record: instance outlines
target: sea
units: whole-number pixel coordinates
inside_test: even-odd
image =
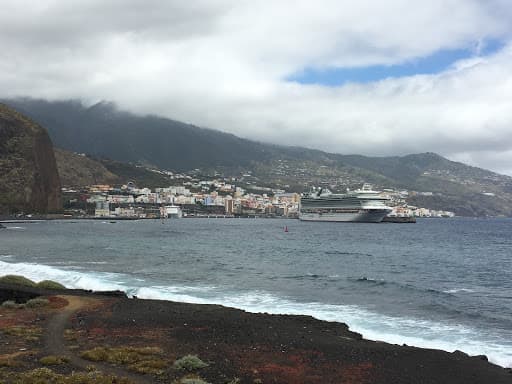
[[[5,224],[7,229],[0,229],[0,274],[20,274],[37,281],[48,279],[59,281],[68,287],[98,290],[123,290],[130,296],[195,303],[219,304],[252,312],[310,315],[321,320],[342,322],[368,339],[450,351],[460,350],[471,355],[485,354],[492,363],[512,368],[512,219],[475,219],[471,218],[421,219],[415,224],[322,223],[283,219],[191,219],[120,221],[80,220],[44,221],[31,223]]]

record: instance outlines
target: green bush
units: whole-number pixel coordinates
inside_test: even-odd
[[[81,357],[88,360],[98,362],[107,362],[115,364],[120,364],[127,365],[130,370],[145,374],[154,374],[161,375],[170,363],[159,356],[164,352],[159,347],[117,347],[113,348],[97,347],[90,350],[87,350],[81,353]]]
[[[187,355],[175,361],[173,367],[176,368],[174,369],[191,371],[203,368],[208,366],[208,364],[204,362],[198,357],[194,355]]]
[[[9,327],[1,328],[1,332],[7,335],[13,336],[24,339],[28,341],[37,341],[42,334],[42,330],[40,327],[28,326],[13,326]]]
[[[2,306],[3,308],[12,309],[18,308],[18,306],[16,302],[11,300],[9,300],[4,302],[3,301]]]
[[[28,384],[41,384],[45,383],[60,384],[110,384],[114,383],[121,384],[131,384],[132,382],[126,378],[118,377],[110,375],[106,375],[98,372],[89,372],[85,373],[79,372],[74,372],[69,375],[58,374],[48,368],[39,368],[28,372],[14,373],[9,374],[9,382]]]
[[[33,281],[23,276],[17,275],[7,275],[0,277],[0,283],[20,285],[30,287],[36,287],[36,283]]]
[[[49,304],[49,300],[42,298],[35,298],[27,301],[25,304],[26,307],[31,308],[43,307]]]
[[[154,359],[151,359],[139,361],[128,366],[129,369],[136,372],[144,374],[152,374],[159,375],[163,374],[165,369],[168,365],[168,362],[158,358]]]
[[[96,347],[92,349],[82,352],[81,356],[86,359],[92,361],[104,361],[116,364],[132,364],[144,360],[149,360],[152,356],[162,354],[162,349],[155,347],[142,347],[138,348],[134,347],[118,347],[112,348],[100,347]]]
[[[57,282],[50,280],[45,280],[41,281],[36,284],[38,288],[49,289],[65,289],[67,288],[63,285]]]

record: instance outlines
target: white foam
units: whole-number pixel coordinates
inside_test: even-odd
[[[97,290],[123,290],[129,295],[135,295],[141,298],[166,300],[202,304],[219,304],[252,312],[284,314],[309,315],[321,320],[343,322],[348,324],[351,330],[362,334],[365,338],[397,344],[404,344],[426,348],[440,349],[448,351],[461,350],[471,355],[486,354],[490,361],[504,367],[512,367],[512,342],[489,330],[482,330],[451,323],[434,322],[426,320],[388,316],[380,314],[352,305],[336,305],[321,303],[302,303],[278,297],[265,291],[239,292],[226,292],[215,286],[140,286],[146,283],[138,277],[112,273],[89,273],[72,270],[64,270],[49,266],[27,263],[10,263],[0,260],[0,275],[7,274],[23,275],[35,281],[50,279],[58,281],[68,287]]]
[[[490,361],[504,367],[512,367],[512,343],[500,339],[498,335],[487,334],[472,328],[454,324],[407,318],[391,317],[365,310],[357,306],[345,305],[332,305],[320,303],[301,303],[276,297],[265,292],[255,292],[225,295],[219,292],[213,297],[198,297],[185,289],[173,287],[152,287],[139,289],[136,295],[141,298],[149,298],[201,304],[219,304],[257,313],[291,314],[298,315],[309,315],[321,320],[343,322],[348,324],[351,330],[360,333],[367,339],[382,341],[395,344],[405,344],[425,348],[440,349],[452,352],[456,350],[461,350],[471,355],[486,354]]]
[[[25,263],[8,263],[0,260],[0,274],[5,275],[9,274],[22,275],[36,282],[44,280],[54,280],[59,282],[69,288],[100,290],[123,290],[128,288],[120,284],[116,284],[109,281],[109,274],[102,273],[94,274],[69,270],[64,270],[49,266],[39,264]]]
[[[468,293],[472,293],[475,292],[474,290],[465,288],[454,288],[456,289],[445,290],[442,292],[447,293],[452,293],[450,294],[462,292]]]

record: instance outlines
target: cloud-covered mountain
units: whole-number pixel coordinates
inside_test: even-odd
[[[10,105],[27,114],[47,128],[56,146],[76,152],[89,154],[95,157],[106,158],[127,162],[149,164],[163,169],[188,170],[208,165],[215,166],[226,166],[235,164],[246,165],[251,161],[265,159],[267,146],[239,138],[233,135],[202,128],[172,120],[155,116],[141,116],[118,110],[112,103],[102,102],[87,108],[79,101],[64,101],[52,102],[30,99],[7,100]]]

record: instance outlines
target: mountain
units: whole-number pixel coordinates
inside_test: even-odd
[[[67,187],[77,187],[98,184],[114,184],[122,182],[118,176],[110,171],[99,161],[90,158],[82,154],[75,153],[58,148],[54,148],[57,166],[62,186]]]
[[[260,187],[274,187],[299,192],[309,189],[312,185],[328,187],[336,191],[357,187],[364,182],[374,183],[378,188],[397,188],[411,191],[408,202],[422,206],[454,211],[458,214],[469,216],[490,216],[501,215],[512,216],[512,178],[482,169],[451,161],[433,153],[414,154],[405,156],[375,157],[336,154],[304,148],[282,146],[251,141],[217,131],[203,128],[156,116],[141,116],[117,109],[113,104],[102,102],[86,108],[80,101],[57,101],[53,102],[25,98],[4,101],[45,126],[56,145],[62,148],[76,152],[90,154],[93,158],[111,158],[111,165],[121,169],[129,163],[177,171],[189,171],[198,168],[203,175],[245,176],[240,179],[248,189]],[[127,177],[135,169],[131,166],[123,171]]]
[[[0,214],[9,214],[23,212],[32,212],[45,213],[58,211],[61,207],[60,182],[53,150],[52,143],[46,131],[40,126],[31,120],[5,105],[0,104]]]
[[[248,164],[254,160],[263,160],[265,156],[265,146],[227,134],[155,116],[139,116],[117,109],[113,104],[104,102],[88,107],[77,101],[62,101],[52,102],[30,99],[17,99],[5,101],[12,107],[28,115],[47,128],[57,147],[80,153],[88,153],[94,157],[109,158],[120,161],[152,165],[162,169],[189,170],[209,164],[213,166],[227,166],[233,164]]]
[[[167,186],[173,183],[170,177],[156,170],[152,171],[144,167],[107,159],[95,159],[83,154],[79,154],[58,148],[54,148],[59,173],[63,187],[81,187],[90,185],[101,184],[118,185],[132,182],[140,186],[144,186],[152,188]]]

